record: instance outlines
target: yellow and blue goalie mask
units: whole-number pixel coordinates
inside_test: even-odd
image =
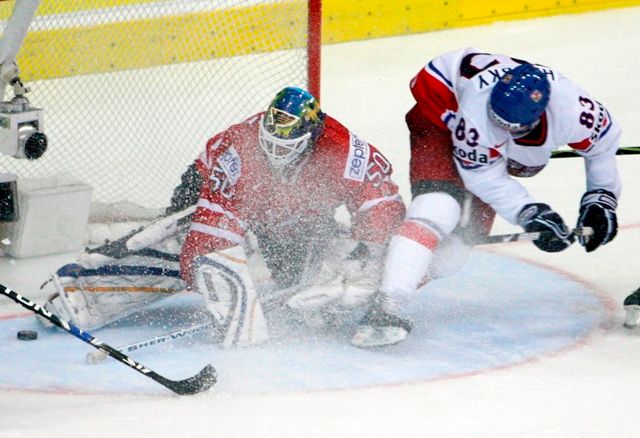
[[[278,93],[269,106],[260,124],[259,143],[274,168],[280,168],[290,164],[311,150],[313,145],[321,133],[325,117],[320,108],[319,102],[309,93],[302,89],[294,87],[286,87]]]

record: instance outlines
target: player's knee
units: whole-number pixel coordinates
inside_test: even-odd
[[[419,222],[424,222],[435,227],[443,234],[449,234],[454,230],[460,219],[461,211],[460,205],[450,194],[442,192],[433,192],[419,195],[413,199],[407,210],[406,220],[415,220]]]

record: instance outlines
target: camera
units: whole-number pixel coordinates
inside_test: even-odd
[[[0,152],[18,159],[25,158],[31,160],[35,160],[39,158],[43,155],[47,148],[48,141],[43,131],[43,113],[42,109],[31,107],[28,99],[22,95],[17,95],[9,101],[0,102]]]

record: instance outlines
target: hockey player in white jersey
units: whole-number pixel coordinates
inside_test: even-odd
[[[380,289],[352,341],[354,345],[364,347],[385,345],[399,342],[406,338],[411,328],[410,323],[399,315],[421,285],[442,273],[434,259],[447,248],[458,246],[465,236],[489,234],[496,213],[511,223],[521,225],[525,231],[541,231],[544,235],[533,242],[541,251],[561,252],[574,242],[575,237],[560,215],[542,200],[535,199],[514,177],[532,177],[546,166],[554,149],[567,144],[585,159],[586,189],[577,206],[579,211],[576,227],[593,227],[593,236],[577,238],[588,253],[611,241],[617,233],[616,209],[621,190],[621,183],[615,155],[620,143],[621,129],[604,105],[556,70],[507,56],[484,53],[471,47],[440,55],[427,63],[410,82],[416,104],[405,117],[410,131],[411,153],[410,174],[412,198],[405,220],[391,241]]]

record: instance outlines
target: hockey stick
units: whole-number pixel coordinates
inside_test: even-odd
[[[217,379],[216,372],[212,365],[207,365],[195,376],[182,380],[176,381],[168,379],[160,375],[112,347],[98,340],[88,333],[82,330],[76,326],[64,320],[28,299],[22,296],[4,285],[0,284],[0,292],[25,308],[46,319],[53,324],[118,361],[161,384],[178,395],[190,395],[205,391],[212,387],[216,383]]]
[[[212,323],[204,323],[154,337],[136,342],[116,347],[115,348],[122,353],[127,353],[155,345],[168,343],[177,340],[193,336],[211,329],[215,328],[216,325]],[[105,352],[101,351],[87,353],[86,359],[88,364],[95,364],[103,362],[108,356]]]
[[[194,214],[190,209],[186,209],[183,214],[186,214],[175,221],[167,220],[170,216],[166,216],[158,218],[151,224],[132,231],[128,234],[114,241],[108,241],[104,244],[98,247],[92,249],[86,248],[86,253],[98,253],[115,259],[119,259],[133,255],[140,255],[175,261],[179,260],[178,256],[147,248],[144,235],[149,233],[151,228],[155,228],[158,233],[165,234],[171,232],[174,228],[179,228],[184,227],[190,224]]]
[[[551,158],[569,158],[580,157],[580,155],[574,150],[557,150],[552,152]],[[616,151],[616,155],[631,155],[640,154],[640,146],[630,146],[628,147],[621,147]]]
[[[498,235],[476,236],[469,242],[473,245],[481,245],[522,241],[533,241],[539,239],[544,233],[549,234],[553,232],[549,231],[546,231],[544,232],[525,232],[506,234]],[[576,228],[572,231],[575,236],[589,236],[593,234],[593,229],[590,227],[586,227],[582,228]]]

